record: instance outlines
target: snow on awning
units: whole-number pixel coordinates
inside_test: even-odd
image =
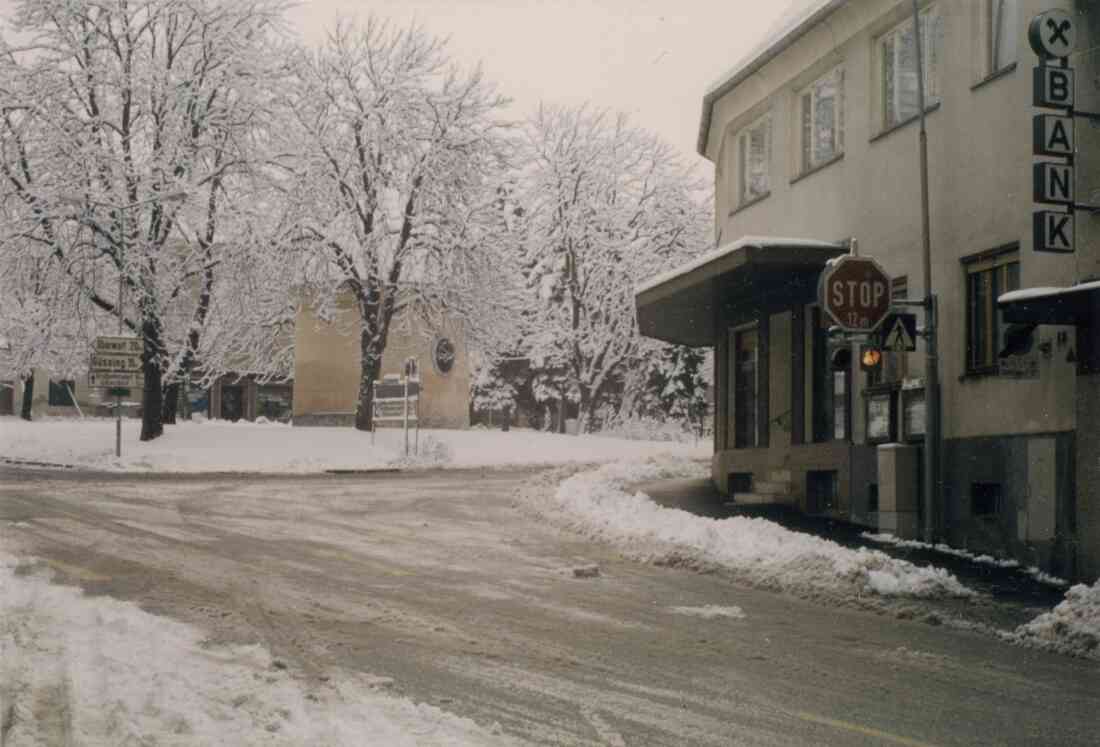
[[[747,236],[701,256],[686,264],[648,280],[635,288],[635,298],[641,334],[670,342],[700,347],[714,345],[716,330],[715,322],[719,305],[760,308],[781,306],[792,307],[814,293],[817,276],[828,260],[849,252],[846,243],[794,238]]]
[[[1095,315],[1100,309],[1100,281],[1091,281],[1067,287],[1037,287],[1008,292],[998,297],[998,304],[1008,322],[1019,323],[1080,325],[1091,324]]]

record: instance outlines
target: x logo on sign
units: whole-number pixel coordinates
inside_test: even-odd
[[[1069,45],[1069,40],[1065,33],[1072,29],[1072,24],[1068,19],[1060,23],[1049,17],[1045,23],[1052,32],[1049,42],[1050,44],[1061,43]]]

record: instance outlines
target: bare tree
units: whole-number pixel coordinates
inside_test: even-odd
[[[504,126],[497,118],[505,102],[477,69],[463,72],[450,63],[444,41],[429,35],[418,24],[399,29],[373,17],[362,23],[339,23],[319,47],[299,55],[299,81],[291,94],[290,109],[295,113],[296,127],[287,133],[300,145],[301,163],[296,167],[299,262],[315,303],[331,307],[338,293],[351,292],[358,312],[361,371],[355,424],[359,429],[371,428],[373,390],[398,303],[430,316],[457,315],[469,321],[475,334],[485,301],[496,296],[492,286],[500,270],[494,249],[498,224],[494,219],[495,180],[505,157]]]
[[[43,246],[96,307],[118,315],[113,287],[122,284],[130,298],[124,312],[126,326],[143,338],[143,441],[163,433],[163,375],[188,376],[208,314],[219,250],[233,250],[232,241],[220,241],[221,200],[254,159],[252,134],[263,115],[274,57],[271,46],[285,4],[280,0],[22,0],[13,25],[23,43],[6,42],[0,53],[0,93],[3,199],[23,209],[3,244],[9,255],[32,243]],[[65,238],[76,229],[89,232],[90,240],[74,242]],[[73,276],[71,267],[95,265],[91,275]]]
[[[588,428],[594,412],[617,387],[621,390],[625,369],[649,348],[637,331],[633,294],[638,281],[678,263],[709,246],[710,221],[703,183],[678,158],[674,149],[653,134],[630,125],[627,117],[585,107],[563,108],[541,106],[525,126],[523,169],[524,204],[528,209],[526,234],[528,284],[536,300],[530,317],[529,354],[541,373],[536,378],[536,399],[569,399],[577,403],[581,430]]]

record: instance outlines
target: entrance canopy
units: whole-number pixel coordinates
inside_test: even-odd
[[[778,310],[810,302],[816,297],[817,278],[829,259],[848,253],[848,244],[805,239],[748,236],[714,250],[681,267],[653,278],[635,288],[635,297],[640,330],[644,335],[668,342],[698,347],[715,345],[717,320],[720,309],[760,313],[771,309]]]
[[[1007,322],[1018,323],[1089,326],[1094,322],[1094,316],[1100,309],[1100,281],[1092,281],[1068,287],[1033,288],[1014,291],[1001,295],[997,300]]]

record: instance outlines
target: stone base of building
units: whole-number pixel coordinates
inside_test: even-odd
[[[355,422],[355,413],[334,413],[300,414],[294,415],[292,421],[292,426],[313,427],[353,427]]]

